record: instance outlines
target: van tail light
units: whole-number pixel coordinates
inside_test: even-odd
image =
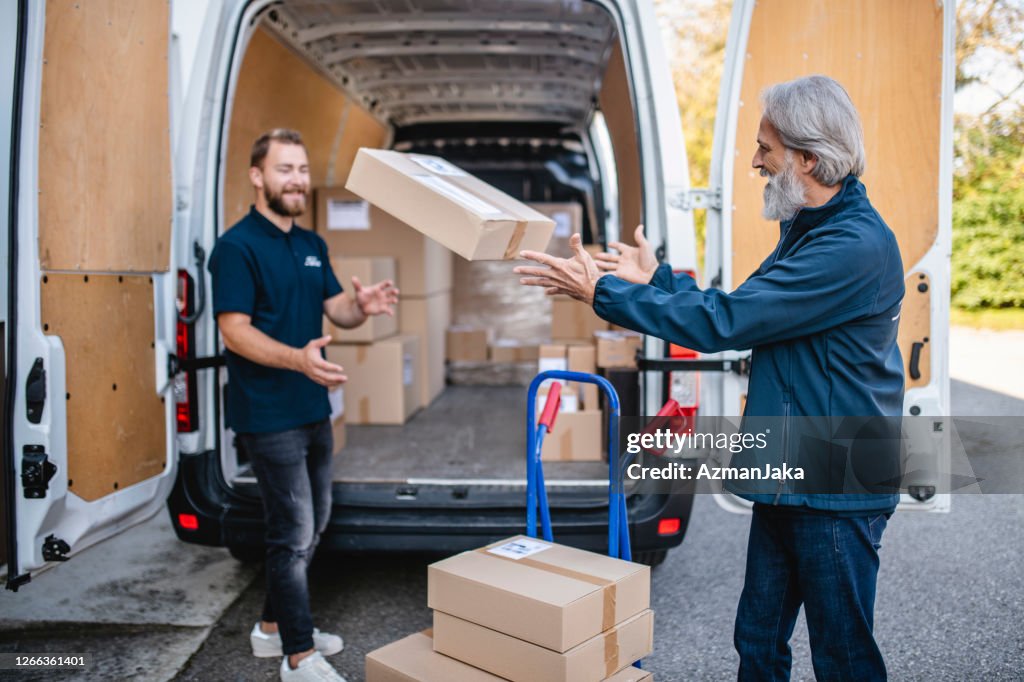
[[[680,408],[680,413],[685,416],[695,416],[699,407],[700,379],[700,373],[695,371],[673,371],[668,373],[668,393],[667,398],[676,401]],[[696,359],[700,356],[696,351],[674,344],[669,345],[669,357],[675,359]],[[696,278],[696,274],[692,271],[676,271],[677,273],[682,272]]]
[[[681,528],[681,518],[663,518],[659,520],[657,531],[658,535],[665,536],[677,534]]]
[[[178,271],[176,330],[176,354],[179,361],[194,359],[195,334],[194,327],[181,321],[180,316],[192,314],[194,305],[193,279],[185,269]],[[198,430],[198,414],[196,376],[195,371],[178,372],[174,379],[173,389],[176,407],[177,427],[178,433],[189,433]]]
[[[199,525],[197,516],[192,514],[180,513],[178,515],[178,524],[181,529],[193,531],[198,530]],[[660,531],[660,524],[659,529]]]

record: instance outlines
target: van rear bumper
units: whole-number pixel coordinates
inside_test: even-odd
[[[524,532],[525,507],[482,508],[478,507],[376,507],[335,504],[330,522],[320,541],[320,548],[346,552],[439,552],[450,553],[476,548],[494,540]],[[221,475],[217,455],[212,452],[182,457],[178,469],[178,476],[168,501],[168,507],[176,534],[183,542],[239,548],[258,547],[263,544],[264,526],[262,507],[258,499],[238,493],[227,486]],[[633,495],[628,500],[632,549],[634,553],[664,550],[680,545],[685,535],[693,502],[692,491],[667,495]],[[607,534],[607,506],[552,508],[554,534],[559,542],[600,552],[605,551]],[[663,518],[680,518],[679,531],[670,535],[658,535],[658,523]],[[198,528],[185,529],[178,519],[182,513],[196,516]]]

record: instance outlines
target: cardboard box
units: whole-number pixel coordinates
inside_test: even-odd
[[[574,345],[566,347],[567,369],[572,371],[595,374],[597,370],[596,357],[596,346],[589,345]],[[599,409],[599,398],[600,390],[596,384],[584,383],[576,384],[570,381],[570,385],[578,390],[580,402],[584,409]]]
[[[614,626],[561,653],[451,615],[441,611],[434,610],[434,650],[515,682],[600,682],[653,651],[653,611],[645,610]]]
[[[501,339],[492,341],[489,346],[489,358],[491,362],[498,363],[536,362],[539,356],[539,346],[512,339]]]
[[[357,277],[365,287],[384,280],[396,281],[395,262],[393,258],[381,257],[333,257],[330,262],[335,274],[345,290],[354,295],[351,282],[353,276]],[[323,334],[332,336],[333,343],[370,342],[394,335],[400,330],[398,317],[386,315],[376,315],[370,317],[359,327],[352,329],[343,329],[334,325],[325,315],[323,322]]]
[[[652,673],[635,667],[632,664],[622,670],[605,679],[603,682],[654,682],[654,677]]]
[[[487,329],[462,325],[448,327],[446,337],[446,356],[449,361],[464,362],[486,362],[488,358],[488,349],[490,338],[490,331]]]
[[[396,282],[402,296],[422,297],[451,290],[453,286],[452,270],[453,260],[451,251],[345,189],[337,187],[316,189],[316,232],[326,240],[330,254],[348,257],[393,257],[396,263]]]
[[[488,184],[438,157],[367,148],[359,149],[344,187],[468,260],[509,260],[518,258],[519,250],[545,251],[554,228],[554,221]]]
[[[346,443],[346,427],[344,411],[344,387],[340,386],[328,391],[328,397],[331,410],[330,419],[332,424],[333,446],[332,454],[338,454],[344,447]]]
[[[504,682],[502,678],[445,655],[434,652],[432,630],[428,629],[384,646],[367,654],[365,660],[365,682]],[[653,682],[652,673],[628,666],[602,682]]]
[[[559,295],[552,297],[552,320],[551,339],[557,341],[581,340],[586,343],[592,343],[594,332],[609,329],[609,323],[598,316],[591,306],[566,296]]]
[[[326,347],[327,360],[342,366],[348,379],[344,386],[345,412],[346,422],[350,424],[402,424],[418,409],[420,402],[418,375],[419,342],[416,336],[400,335],[367,344],[348,344],[330,345]]]
[[[642,345],[643,336],[637,332],[629,331],[599,331],[594,334],[597,351],[597,366],[601,368],[636,368],[636,352]]]
[[[544,202],[540,203],[532,202],[527,205],[553,220],[555,225],[548,247],[547,252],[560,257],[567,258],[573,255],[569,244],[571,235],[577,233],[582,233],[583,208],[580,204],[573,202]]]
[[[542,461],[600,461],[605,459],[603,443],[603,424],[602,411],[598,409],[584,409],[570,412],[560,412],[556,418],[553,431],[545,436],[541,451]]]
[[[428,607],[558,652],[565,652],[648,608],[650,599],[650,569],[646,566],[524,536],[515,536],[479,549],[462,553],[428,566]]]
[[[409,636],[368,653],[365,659],[365,682],[503,682],[501,678],[457,660],[434,651],[431,629]]]
[[[399,320],[401,332],[405,334],[415,334],[419,339],[419,360],[417,370],[419,374],[420,406],[426,407],[443,392],[445,385],[446,335],[451,319],[451,292],[443,292],[428,297],[420,298],[401,297],[399,304]]]

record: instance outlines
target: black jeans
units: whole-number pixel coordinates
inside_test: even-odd
[[[789,643],[801,604],[805,610],[815,678],[820,681],[878,681],[886,679],[885,663],[873,636],[873,616],[881,537],[887,522],[888,514],[849,518],[803,512],[789,508],[755,504],[750,530],[745,581],[735,622],[734,643],[740,656],[739,681],[781,681],[790,679],[791,653]]]
[[[267,592],[262,617],[264,621],[278,623],[284,655],[299,653],[313,648],[313,630],[307,582],[307,570],[320,536],[328,522],[332,506],[332,465],[333,438],[330,420],[325,420],[280,432],[239,434],[240,443],[249,456],[261,493],[266,524],[266,562]]]

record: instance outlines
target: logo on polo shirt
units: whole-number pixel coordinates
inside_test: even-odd
[[[322,265],[321,261],[315,256],[307,256],[304,263],[305,267],[321,267]]]

